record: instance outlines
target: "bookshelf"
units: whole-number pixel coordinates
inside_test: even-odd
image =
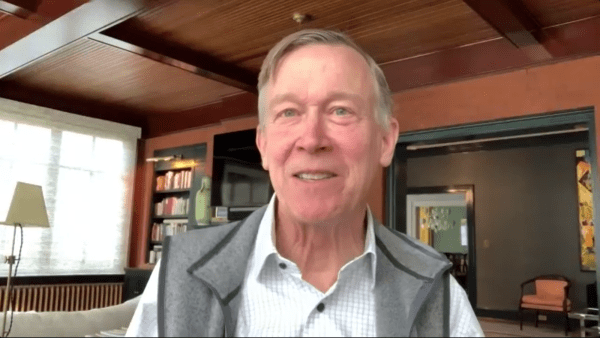
[[[206,220],[199,216],[203,214],[200,209],[210,207],[210,202],[202,192],[208,188],[204,186],[205,179],[206,143],[194,145],[158,150],[154,151],[154,157],[159,158],[163,157],[176,156],[174,160],[155,162],[151,203],[150,209],[151,213],[148,235],[146,262],[153,265],[161,257],[163,240],[167,236],[183,233],[206,224]]]

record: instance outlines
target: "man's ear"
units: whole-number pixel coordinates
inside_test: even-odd
[[[382,147],[381,152],[380,163],[384,168],[390,165],[394,154],[396,145],[399,135],[399,123],[396,118],[390,116],[389,121],[389,126],[388,130],[383,130],[382,133],[383,138],[381,146]]]
[[[261,156],[262,168],[268,171],[268,164],[266,152],[266,137],[263,132],[264,128],[259,125],[256,130],[256,144]]]

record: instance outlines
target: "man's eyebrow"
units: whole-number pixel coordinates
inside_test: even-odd
[[[361,102],[365,100],[365,95],[355,94],[356,93],[342,92],[333,92],[332,94],[328,96],[327,100],[329,101],[340,100],[344,100],[344,99],[348,100]]]
[[[353,93],[338,91],[340,92],[333,92],[327,96],[326,101],[327,102],[338,100],[349,100],[357,102],[363,102],[365,99],[364,95],[357,94]],[[286,93],[284,94],[280,94],[275,96],[271,101],[269,105],[271,107],[282,102],[289,101],[297,103],[301,102],[301,99],[296,95],[292,93]]]
[[[298,103],[302,100],[296,95],[292,93],[286,93],[284,94],[279,94],[274,97],[269,104],[270,107],[283,102],[290,101]]]

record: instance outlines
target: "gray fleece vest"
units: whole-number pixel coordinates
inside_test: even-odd
[[[253,250],[260,222],[267,207],[262,207],[243,221],[190,231],[184,234],[167,238],[164,245],[159,277],[158,310],[158,336],[234,336],[240,302],[240,291],[242,287],[249,258]],[[376,299],[376,331],[378,336],[449,336],[449,269],[451,265],[446,258],[429,247],[376,223],[375,228],[377,255],[375,295]]]

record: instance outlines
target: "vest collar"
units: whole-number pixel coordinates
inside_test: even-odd
[[[239,291],[244,279],[248,260],[253,250],[259,225],[266,209],[266,206],[257,210],[244,220],[239,222],[219,226],[224,228],[220,241],[202,257],[187,269],[188,272],[209,285],[213,290],[217,292],[220,299],[226,305],[236,296]]]
[[[375,222],[375,229],[377,248],[376,279],[375,293],[377,317],[377,335],[392,336],[408,336],[411,332],[416,316],[433,288],[440,282],[443,273],[452,266],[446,258],[432,249],[406,236],[395,232]],[[244,282],[248,260],[253,251],[260,223],[266,210],[266,206],[254,212],[243,221],[221,226],[219,239],[210,250],[188,268],[188,272],[206,284],[215,292],[224,311],[227,336],[233,335],[237,319],[240,299],[238,295]]]
[[[377,319],[377,336],[408,336],[413,333],[416,317],[433,293],[432,291],[441,285],[443,274],[450,269],[451,265],[446,258],[432,249],[404,235],[377,224],[376,229],[377,255],[377,266],[375,292]]]

